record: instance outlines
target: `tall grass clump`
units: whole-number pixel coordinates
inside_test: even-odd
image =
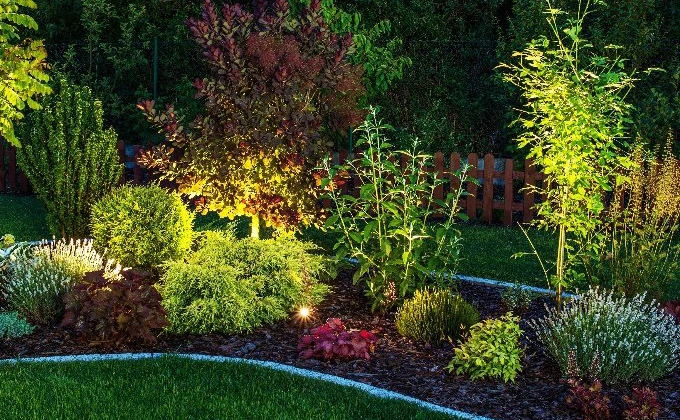
[[[558,364],[564,377],[579,377],[590,380],[599,379],[610,384],[652,381],[668,374],[678,366],[680,355],[680,326],[676,325],[672,317],[663,312],[655,301],[648,302],[644,293],[631,298],[615,296],[613,292],[604,292],[594,287],[561,310],[551,309],[546,317],[529,322],[546,351]]]

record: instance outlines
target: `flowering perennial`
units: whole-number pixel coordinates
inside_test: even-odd
[[[85,273],[101,269],[103,265],[103,258],[93,249],[91,240],[60,240],[50,243],[45,241],[35,246],[22,246],[14,251],[9,257],[3,275],[2,294],[8,306],[30,320],[37,323],[46,323],[52,321],[60,310],[62,294],[78,281],[82,279]]]
[[[547,353],[556,360],[564,377],[578,375],[590,380],[599,379],[610,384],[637,381],[652,381],[669,373],[678,366],[680,355],[680,326],[676,325],[672,317],[661,310],[655,300],[648,303],[644,293],[631,299],[614,296],[612,292],[602,292],[595,288],[584,294],[581,299],[572,302],[560,312],[552,308],[546,318],[528,322],[536,332],[538,338],[545,346]]]

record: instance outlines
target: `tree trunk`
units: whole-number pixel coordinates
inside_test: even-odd
[[[259,239],[259,229],[260,225],[259,216],[255,215],[251,217],[251,237],[257,239]]]

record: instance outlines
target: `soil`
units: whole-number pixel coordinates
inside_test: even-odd
[[[523,344],[526,350],[523,369],[513,384],[499,381],[472,381],[464,377],[449,373],[444,368],[452,357],[453,347],[449,342],[437,347],[415,343],[399,335],[394,327],[394,312],[381,316],[370,313],[370,305],[357,286],[352,285],[350,272],[343,272],[332,282],[333,290],[326,300],[313,311],[314,319],[305,325],[293,320],[258,329],[248,334],[229,336],[215,334],[202,336],[162,334],[155,345],[132,345],[113,349],[93,346],[78,341],[67,333],[56,328],[39,328],[32,335],[18,339],[0,341],[0,358],[121,352],[167,352],[221,355],[273,361],[335,375],[394,391],[447,407],[497,419],[581,419],[582,415],[566,406],[565,401],[569,386],[560,378],[557,366],[531,340],[532,334],[526,320],[543,316],[546,312],[545,305],[553,304],[550,298],[540,298],[533,301],[529,310],[522,314]],[[307,360],[300,359],[296,347],[299,339],[306,329],[320,324],[330,317],[342,318],[348,328],[370,330],[379,340],[370,361],[359,360],[350,362]],[[500,297],[503,289],[492,286],[463,283],[459,287],[459,293],[478,308],[483,318],[495,317],[505,313]],[[664,408],[661,419],[680,420],[680,372],[676,369],[676,373],[647,385],[658,394],[659,401]],[[631,386],[605,389],[612,402],[612,418],[621,418],[623,395],[630,393]]]

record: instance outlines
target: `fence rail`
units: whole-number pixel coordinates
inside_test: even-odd
[[[469,194],[460,204],[471,220],[480,220],[487,223],[501,223],[508,226],[519,220],[525,223],[532,221],[536,215],[533,209],[535,201],[542,199],[523,187],[530,185],[540,185],[544,177],[542,173],[537,172],[531,160],[527,159],[522,166],[512,159],[499,159],[490,153],[481,157],[474,153],[464,157],[456,153],[446,156],[438,152],[434,156],[434,166],[428,169],[435,172],[437,177],[450,180],[448,186],[439,188],[435,192],[435,198],[443,199],[447,192],[458,187],[458,179],[453,175],[465,162],[471,165],[469,176],[479,180],[479,186],[471,182],[463,186]],[[20,194],[31,194],[29,183],[16,164],[16,150],[3,141],[0,145],[0,192]],[[125,169],[120,181],[141,185],[157,179],[157,174],[142,168],[137,162],[137,157],[144,148],[139,145],[125,145],[122,140],[118,142],[118,152]],[[342,163],[350,156],[346,150],[334,153],[334,161]],[[515,170],[521,166],[525,170]]]

